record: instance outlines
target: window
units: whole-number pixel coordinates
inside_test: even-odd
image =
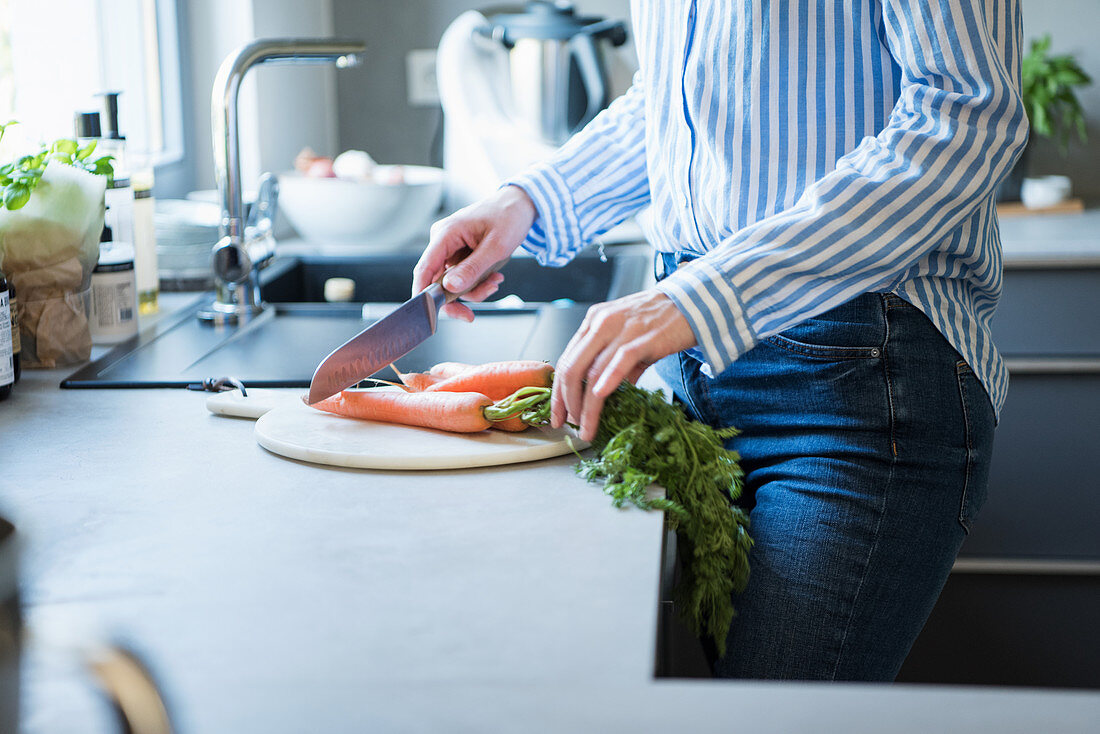
[[[120,91],[119,104],[120,131],[127,139],[128,150],[148,157],[157,165],[178,161],[183,155],[182,114],[175,0],[0,0],[0,122],[15,118],[21,123],[10,130],[13,145],[27,146],[73,134],[73,119],[76,112],[103,109],[97,92]]]

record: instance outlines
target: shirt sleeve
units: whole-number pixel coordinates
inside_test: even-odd
[[[953,229],[991,197],[998,182],[1009,171],[1027,139],[1027,125],[1015,71],[1010,73],[988,28],[994,19],[983,17],[986,4],[969,0],[882,0],[887,43],[901,70],[900,96],[884,129],[838,160],[835,169],[808,187],[793,207],[736,232],[705,255],[676,270],[656,287],[674,301],[691,325],[706,363],[716,375],[763,337],[778,333],[866,291],[888,290],[904,279],[907,269],[948,237]]]
[[[568,141],[548,160],[533,167],[505,183],[523,188],[537,207],[538,215],[523,245],[543,265],[565,265],[590,241],[649,204],[649,186],[646,166],[643,82],[640,73],[635,75],[632,86]]]

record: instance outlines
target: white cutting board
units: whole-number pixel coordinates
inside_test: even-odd
[[[255,428],[256,441],[266,449],[287,458],[340,467],[397,470],[428,470],[482,467],[525,462],[559,456],[586,448],[587,444],[571,437],[567,431],[532,428],[520,434],[491,430],[470,435],[347,418],[319,411],[304,405],[295,394],[250,390],[248,399],[235,391],[217,394],[207,400],[208,409],[218,414],[251,417],[261,412]]]

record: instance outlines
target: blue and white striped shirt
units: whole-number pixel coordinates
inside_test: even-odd
[[[1001,288],[1002,259],[994,201],[995,186],[1012,166],[1027,138],[1027,123],[1018,91],[1021,30],[1018,0],[633,0],[632,13],[639,68],[631,88],[562,147],[553,158],[510,181],[530,194],[540,214],[524,245],[544,264],[563,265],[592,239],[648,205],[653,209],[645,235],[658,251],[700,254],[656,285],[680,308],[696,335],[700,357],[715,375],[761,340],[870,290],[896,293],[923,311],[981,378],[999,414],[1007,387],[1007,373],[988,330]]]

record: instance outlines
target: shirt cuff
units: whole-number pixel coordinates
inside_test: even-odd
[[[747,319],[745,310],[736,291],[725,274],[707,262],[704,257],[684,265],[656,284],[656,288],[671,299],[687,320],[697,338],[697,347],[713,375],[717,375],[729,367],[737,358],[751,349],[759,340]]]
[[[568,263],[583,246],[580,223],[577,215],[573,195],[560,173],[550,163],[542,163],[528,169],[520,175],[506,181],[504,185],[512,185],[523,189],[531,199],[537,211],[537,216],[527,236],[521,246],[536,257],[540,265],[562,266]]]

